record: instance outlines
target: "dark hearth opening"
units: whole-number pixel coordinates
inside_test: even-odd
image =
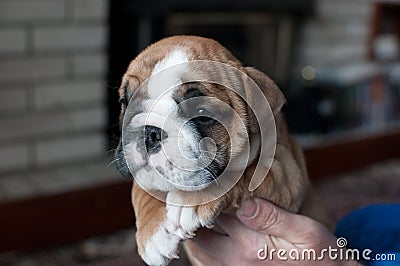
[[[269,75],[283,88],[289,81],[291,57],[293,53],[293,46],[300,19],[312,13],[312,0],[282,0],[278,1],[270,0],[228,1],[184,1],[180,0],[170,1],[155,0],[151,1],[110,1],[110,25],[108,93],[109,125],[109,143],[111,148],[115,147],[119,133],[118,120],[120,108],[118,104],[117,90],[121,79],[130,61],[142,50],[150,44],[167,36],[183,34],[197,35],[215,39],[225,46],[246,65],[255,66]]]

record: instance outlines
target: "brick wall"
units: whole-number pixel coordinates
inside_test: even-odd
[[[373,3],[378,1],[370,0],[315,0],[316,9],[316,13],[314,17],[306,22],[300,33],[300,37],[296,59],[297,65],[296,70],[305,65],[312,65],[317,67],[328,64],[334,63],[357,62],[366,59],[367,53],[367,45],[373,10]]]
[[[23,170],[96,158],[105,154],[105,132],[106,120],[105,91],[107,85],[105,81],[107,30],[107,0],[0,0],[0,173]]]

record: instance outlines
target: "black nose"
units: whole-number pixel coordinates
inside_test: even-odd
[[[167,135],[165,131],[160,128],[153,126],[145,126],[145,143],[147,151],[149,154],[156,153],[161,149],[161,141],[166,138],[167,138]]]

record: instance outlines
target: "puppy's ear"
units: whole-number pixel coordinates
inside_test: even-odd
[[[251,67],[245,67],[245,71],[248,76],[256,83],[263,94],[268,101],[271,109],[274,116],[280,111],[282,107],[286,102],[286,98],[278,87],[267,75],[256,69]],[[254,108],[258,105],[255,104],[256,100],[257,94],[254,93],[254,86],[250,86],[245,84],[246,89],[246,93],[247,103],[249,107],[248,115],[249,121],[249,125],[251,132],[255,133],[259,132],[259,126],[256,118],[250,106]]]
[[[120,97],[126,97],[128,101],[129,99],[135,89],[139,86],[140,82],[138,78],[134,76],[129,76],[125,74],[123,78],[122,79],[121,85],[118,91]]]
[[[119,96],[119,101],[121,105],[121,116],[124,114],[130,100],[130,99],[133,95],[134,91],[138,88],[140,83],[138,79],[139,78],[137,78],[133,76],[129,76],[125,74],[122,80],[121,85],[119,88],[118,92]]]

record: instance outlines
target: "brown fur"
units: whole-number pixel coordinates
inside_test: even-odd
[[[187,48],[193,56],[189,60],[204,59],[226,63],[247,73],[259,86],[268,100],[274,115],[277,128],[277,143],[275,157],[267,176],[261,185],[254,192],[249,192],[248,188],[251,176],[255,168],[255,162],[248,166],[239,182],[227,193],[218,199],[206,204],[195,207],[199,217],[204,220],[213,220],[221,211],[228,212],[238,208],[243,201],[250,197],[257,197],[266,199],[285,209],[295,213],[300,212],[329,225],[330,221],[316,199],[309,180],[303,154],[293,139],[288,134],[283,117],[279,112],[286,99],[275,84],[264,74],[253,68],[246,68],[228,51],[215,41],[208,39],[192,36],[176,36],[164,39],[146,49],[132,61],[123,79],[122,84],[129,83],[129,88],[133,91],[149,77],[155,64],[167,54],[177,47]],[[146,243],[165,219],[166,214],[165,203],[154,198],[134,183],[132,191],[132,204],[136,214],[137,241],[140,255]],[[249,131],[255,133],[259,132],[259,127],[255,120],[254,114],[246,108],[244,101],[234,94],[227,91],[209,88],[209,94],[218,98],[232,106],[239,115],[248,122]],[[227,137],[226,133],[216,133],[215,137],[221,141],[226,141]],[[252,102],[252,92],[246,90],[247,101]],[[182,192],[182,197],[186,198],[188,194]],[[121,88],[120,93],[124,93]],[[234,122],[232,126],[234,131]]]

